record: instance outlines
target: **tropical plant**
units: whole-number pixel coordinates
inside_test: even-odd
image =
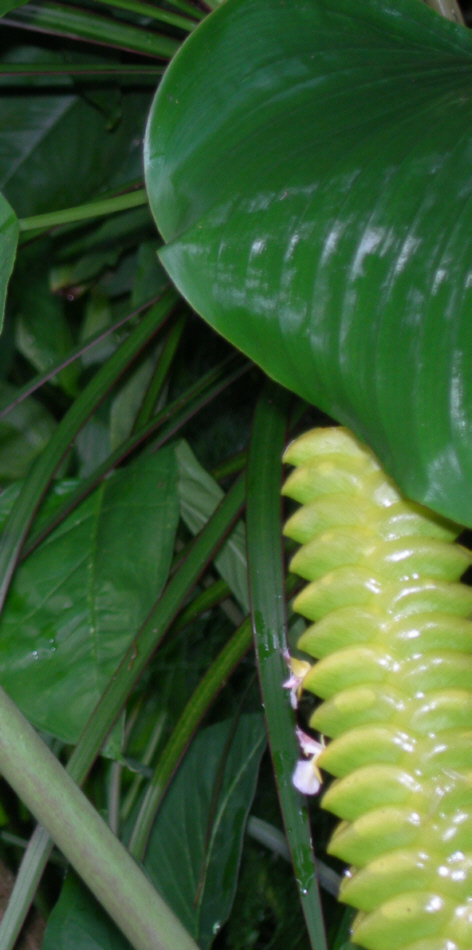
[[[297,757],[293,711],[281,687],[303,623],[290,608],[297,579],[284,576],[280,504],[283,447],[299,430],[337,420],[368,442],[405,494],[470,528],[471,413],[468,231],[470,202],[468,113],[472,44],[467,29],[410,0],[248,0],[160,0],[2,1],[3,43],[0,59],[3,120],[0,132],[0,304],[6,316],[0,346],[0,470],[2,475],[0,569],[0,856],[17,876],[11,899],[0,925],[0,950],[13,948],[31,902],[36,902],[32,939],[46,950],[152,950],[348,947],[351,915],[335,902],[341,865],[323,857],[333,824],[316,802],[307,805],[290,781]],[[321,858],[315,868],[308,812]]]

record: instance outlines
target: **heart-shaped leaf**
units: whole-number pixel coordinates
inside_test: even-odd
[[[472,150],[472,38],[467,30],[441,18],[422,4],[407,0],[228,0],[193,33],[174,59],[158,91],[148,125],[145,153],[147,184],[153,213],[167,245],[162,260],[179,289],[210,324],[260,364],[269,375],[326,411],[367,440],[406,493],[457,520],[472,526],[472,373],[471,267],[472,179],[470,173]]]
[[[171,560],[178,517],[177,472],[173,448],[165,448],[147,458],[141,458],[104,482],[67,517],[19,567],[5,604],[0,627],[0,682],[25,715],[37,726],[68,742],[76,741],[127,647],[137,633],[165,584]]]

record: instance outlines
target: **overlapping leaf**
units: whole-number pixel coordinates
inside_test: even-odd
[[[149,101],[145,93],[126,91],[120,101],[120,112],[112,125],[106,114],[77,93],[71,79],[64,77],[64,89],[52,92],[46,88],[31,90],[36,78],[16,77],[15,89],[3,90],[0,105],[0,186],[20,217],[47,212],[85,201],[100,190],[139,174],[140,166],[139,150],[141,131]],[[45,62],[60,65],[66,61],[66,56],[25,46],[7,52],[2,58],[3,63],[25,62],[34,66]],[[113,98],[113,89],[103,94]]]
[[[145,460],[141,459],[121,473],[106,481],[77,508],[29,557],[17,571],[0,623],[0,683],[33,723],[66,741],[76,741],[119,660],[157,599],[167,577],[178,516],[175,457],[172,449],[165,449]]]
[[[151,880],[203,950],[207,950],[229,914],[235,891],[246,818],[253,799],[261,756],[265,748],[265,732],[262,716],[252,714],[242,716],[233,735],[231,721],[214,724],[198,735],[177,774],[158,814],[150,837],[145,863]]]
[[[413,0],[335,0],[228,0],[193,33],[172,63],[158,91],[149,122],[146,145],[147,186],[155,219],[168,245],[161,257],[176,285],[205,319],[275,378],[350,427],[369,442],[404,490],[411,496],[464,523],[472,525],[471,483],[472,479],[472,275],[470,250],[472,215],[472,36]]]

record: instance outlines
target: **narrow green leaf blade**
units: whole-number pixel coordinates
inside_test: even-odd
[[[265,733],[262,716],[253,714],[242,716],[227,755],[223,779],[215,813],[211,814],[214,786],[231,727],[231,722],[218,723],[204,730],[194,741],[162,805],[150,836],[145,865],[155,886],[203,950],[208,948],[229,914],[235,891],[246,818],[253,799],[260,759],[265,747]],[[212,832],[207,837],[208,821]]]
[[[472,346],[470,244],[472,209],[472,180],[470,176],[472,101],[472,35],[413,0],[292,0],[228,0],[195,31],[173,61],[159,89],[149,121],[145,148],[147,185],[156,222],[168,244],[161,257],[175,283],[205,319],[264,368],[268,374],[353,429],[372,446],[388,470],[409,495],[459,521],[472,525],[470,486],[472,474]]]
[[[178,48],[178,42],[172,38],[149,29],[144,29],[118,20],[97,15],[86,10],[58,3],[37,3],[29,2],[25,8],[20,8],[8,18],[9,24],[25,26],[32,30],[44,31],[98,43],[151,56],[170,58]]]
[[[268,382],[257,405],[251,438],[247,480],[247,523],[248,559],[252,620],[259,674],[272,758],[283,819],[308,932],[313,950],[326,950],[322,912],[317,884],[306,803],[290,782],[297,757],[294,715],[282,688],[287,672],[283,654],[287,647],[280,513],[280,492],[282,472],[281,458],[287,421],[287,393]]]
[[[181,440],[177,445],[175,451],[178,468],[178,489],[182,518],[191,532],[195,534],[201,530],[222,500],[224,493],[218,484],[201,465],[185,440]],[[247,576],[246,538],[244,524],[239,521],[215,558],[215,564],[221,576],[228,584],[244,611],[249,611]]]
[[[21,709],[35,725],[68,742],[76,742],[120,659],[149,613],[165,583],[170,565],[179,510],[176,483],[177,470],[173,450],[166,448],[146,459],[141,459],[101,485],[41,544],[17,570],[0,622],[0,681]]]
[[[19,231],[18,221],[14,212],[2,194],[0,192],[0,331],[2,327],[8,282],[12,272],[15,260]]]

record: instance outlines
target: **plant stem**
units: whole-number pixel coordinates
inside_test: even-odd
[[[145,188],[134,191],[111,198],[99,200],[66,209],[25,218],[19,220],[20,231],[25,232],[30,230],[49,229],[57,226],[94,218],[144,205],[148,202]]]
[[[148,422],[152,415],[161,392],[184,329],[188,310],[184,309],[170,327],[156,366],[135,421],[133,428],[133,434]]]
[[[0,733],[0,768],[3,775],[25,804],[48,831],[58,846],[133,945],[136,950],[196,950],[196,944],[158,894],[144,874],[71,778],[4,691],[0,687],[0,712],[2,727]]]
[[[167,716],[166,712],[162,711],[158,716],[153,730],[144,754],[141,760],[143,766],[150,766],[153,758],[162,736]],[[121,808],[120,819],[123,824],[130,815],[143,782],[145,777],[141,774],[137,774],[128,792]]]
[[[143,77],[148,77],[156,81],[159,76],[164,71],[164,67],[157,65],[146,65],[108,64],[96,63],[84,64],[70,63],[66,65],[62,64],[9,63],[0,65],[0,79],[9,77],[13,79],[18,76],[53,77],[57,76],[62,81],[63,77],[73,76],[94,78],[99,75],[102,82],[107,76],[116,81],[116,76],[121,79],[136,78],[142,81]],[[13,84],[1,82],[2,87],[9,86]]]

